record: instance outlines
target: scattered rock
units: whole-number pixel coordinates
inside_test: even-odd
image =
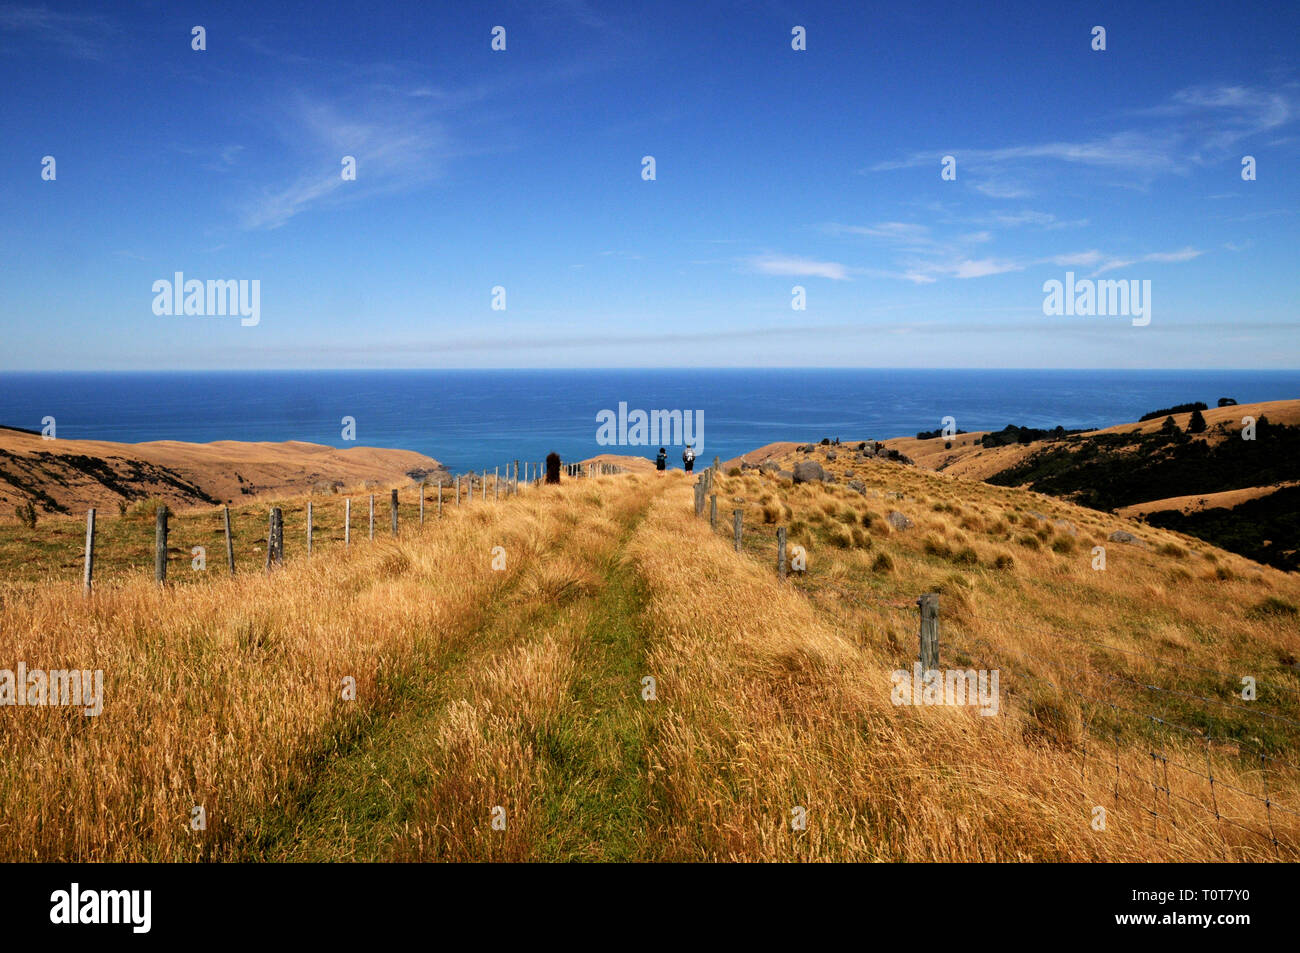
[[[851,489],[864,496],[866,495],[866,489],[865,484],[858,480],[850,480],[847,485]]]
[[[778,470],[776,475],[779,479],[787,481],[793,481],[793,472],[786,470]]]
[[[794,483],[821,482],[826,480],[827,474],[824,468],[818,463],[814,461],[802,461],[795,464],[792,477]]]
[[[837,453],[834,451],[826,451],[826,460],[829,462],[837,460]]]
[[[1150,548],[1148,544],[1131,533],[1124,530],[1118,530],[1111,533],[1109,537],[1110,541],[1133,545],[1143,548]]]
[[[760,466],[760,470],[763,472],[777,472],[779,469],[779,465],[772,461],[765,461]]]
[[[912,520],[900,512],[896,511],[890,511],[886,518],[889,524],[896,530],[905,530],[911,528],[914,524]]]

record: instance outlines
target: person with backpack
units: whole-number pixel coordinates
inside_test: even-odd
[[[693,472],[693,466],[695,458],[695,452],[693,446],[687,445],[684,449],[682,457],[685,472],[689,473]]]
[[[656,470],[661,474],[665,472],[667,459],[666,449],[662,446],[659,450],[656,460]]]

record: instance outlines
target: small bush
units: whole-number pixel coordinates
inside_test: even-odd
[[[1187,554],[1186,550],[1174,543],[1170,542],[1161,545],[1158,550],[1161,555],[1174,558],[1184,558]]]
[[[727,475],[731,477],[739,477],[743,471],[738,467],[733,467],[728,470]]]
[[[1039,540],[1036,536],[1029,534],[1023,534],[1016,538],[1016,542],[1021,545],[1033,550],[1038,550],[1042,547]]]
[[[894,563],[890,556],[886,553],[881,552],[877,555],[871,566],[871,571],[875,573],[884,574],[892,572],[894,568]]]
[[[872,539],[862,528],[855,526],[850,529],[853,544],[855,548],[870,548],[872,545]]]
[[[994,568],[998,570],[1010,570],[1014,568],[1015,564],[1014,558],[1008,553],[1003,552],[998,554],[995,558],[993,564]]]
[[[952,557],[952,561],[960,565],[971,566],[979,565],[978,554],[971,546],[965,546],[953,553]]]
[[[37,513],[32,503],[29,501],[15,506],[16,515],[22,525],[30,530],[36,528],[37,517]]]

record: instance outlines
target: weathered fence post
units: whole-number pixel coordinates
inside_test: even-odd
[[[923,671],[937,670],[939,666],[939,596],[936,592],[923,595],[916,600],[920,608],[920,660]]]
[[[306,505],[306,514],[307,554],[309,558],[312,553],[313,531],[313,509],[312,502],[308,501]]]
[[[155,565],[155,578],[157,583],[164,584],[166,580],[167,566],[168,531],[168,511],[165,504],[157,507],[156,512]]]
[[[235,574],[235,567],[233,547],[233,542],[231,530],[229,510],[228,506],[223,506],[223,517],[228,568],[231,575]]]
[[[375,496],[372,493],[369,497],[369,537],[372,541],[374,537]]]
[[[695,495],[695,516],[698,518],[702,516],[705,496],[704,495],[705,485],[701,476],[697,481],[694,487]]]
[[[733,511],[734,527],[734,546],[737,553],[742,552],[742,526],[743,512],[740,508]]]
[[[350,547],[350,525],[351,503],[351,498],[345,499],[345,547]]]
[[[777,545],[778,549],[777,564],[778,574],[781,581],[785,580],[787,576],[787,531],[786,527],[778,527],[777,532]]]
[[[392,534],[395,538],[398,534],[398,490],[395,488],[391,490],[391,514]]]
[[[711,529],[716,530],[717,524],[717,498],[716,494],[710,495],[710,523]]]
[[[460,489],[460,477],[458,474],[455,480],[455,484],[456,506],[460,506],[460,500],[461,496]]]
[[[425,482],[421,481],[419,485],[419,522],[422,527],[424,521],[425,497]]]
[[[95,516],[96,512],[94,508],[89,508],[87,514],[87,523],[85,545],[83,588],[84,595],[89,596],[92,590],[94,549],[95,526]]]
[[[440,479],[438,486],[437,514],[440,519],[442,515],[442,497],[443,485]]]
[[[494,470],[494,500],[499,500],[500,498],[499,488],[500,484],[500,466],[498,465]]]
[[[559,484],[561,480],[561,460],[558,453],[552,452],[547,457],[545,463],[545,475],[544,480],[546,484]]]
[[[270,510],[266,562],[266,569],[268,573],[273,567],[281,565],[283,561],[283,513],[279,507],[274,507]]]

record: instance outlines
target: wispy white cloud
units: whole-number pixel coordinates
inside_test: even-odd
[[[937,173],[941,156],[950,154],[957,158],[959,178],[986,196],[1001,199],[1024,198],[1038,191],[1051,174],[1051,164],[1082,166],[1104,172],[1113,186],[1144,188],[1161,175],[1184,174],[1194,168],[1218,162],[1240,150],[1244,142],[1294,123],[1300,114],[1294,89],[1267,90],[1243,85],[1193,86],[1176,92],[1165,103],[1128,114],[1143,119],[1140,126],[1082,139],[1017,144],[996,148],[957,148],[954,144],[872,164],[863,172],[880,172],[933,166]]]
[[[78,14],[53,11],[43,6],[36,7],[5,4],[0,6],[0,32],[11,33],[54,47],[75,58],[93,61],[101,61],[106,59],[112,41],[120,31],[109,19],[95,14]]]
[[[819,277],[834,280],[849,280],[849,270],[844,264],[828,261],[818,261],[802,257],[768,254],[752,257],[746,261],[754,269],[764,274],[800,277]]]
[[[329,203],[415,189],[440,176],[453,150],[443,124],[432,113],[386,98],[373,96],[344,103],[301,94],[284,104],[274,116],[301,169],[286,181],[265,187],[260,194],[246,203],[242,223],[249,229],[276,228],[311,208]],[[342,158],[346,154],[356,158],[356,181],[344,181],[341,176]]]

